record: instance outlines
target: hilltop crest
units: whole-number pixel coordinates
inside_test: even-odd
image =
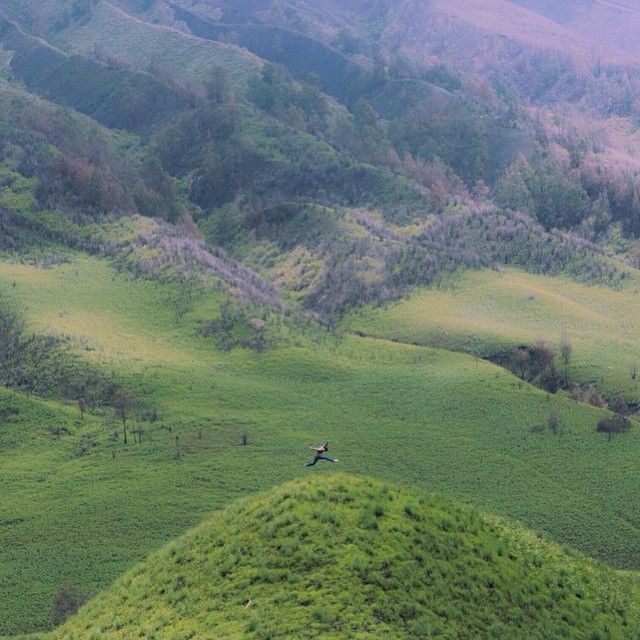
[[[627,605],[628,587],[613,573],[577,555],[571,555],[523,530],[436,496],[426,496],[362,477],[324,474],[286,484],[259,496],[236,503],[148,559],[87,606],[59,632],[54,638],[208,638],[291,638],[295,637],[372,638],[478,637],[479,631],[493,638],[561,639],[576,638],[631,638],[638,625]]]

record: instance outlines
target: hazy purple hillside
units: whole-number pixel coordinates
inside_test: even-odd
[[[551,0],[461,0],[454,2],[447,0],[433,0],[433,2],[400,3],[395,11],[401,10],[404,14],[397,24],[406,24],[418,54],[421,47],[428,44],[432,30],[432,21],[438,18],[449,28],[452,22],[481,31],[485,35],[492,34],[545,49],[550,49],[571,54],[583,60],[596,60],[625,64],[634,64],[640,61],[640,3],[634,0],[623,0],[615,2],[604,0],[583,0],[555,2]],[[408,20],[407,8],[413,12],[412,20]]]

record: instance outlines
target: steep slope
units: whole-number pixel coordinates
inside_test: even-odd
[[[565,26],[569,30],[582,38],[587,45],[586,51],[590,57],[599,56],[606,60],[610,56],[615,56],[618,60],[630,63],[637,63],[640,50],[636,35],[640,24],[640,4],[635,0],[575,0],[571,2],[554,2],[550,0],[512,0],[513,4],[522,6]],[[603,29],[604,24],[607,28]]]
[[[310,72],[316,74],[334,94],[346,100],[376,92],[385,78],[421,80],[438,83],[442,80],[442,66],[456,68],[480,91],[487,92],[486,79],[499,91],[516,92],[521,99],[548,107],[567,102],[602,115],[629,115],[633,110],[633,96],[640,82],[634,66],[640,55],[635,35],[640,21],[638,6],[630,2],[609,2],[551,3],[541,0],[514,2],[506,0],[447,2],[376,2],[365,8],[360,1],[341,2],[326,0],[313,7],[304,1],[286,2],[275,0],[241,4],[227,2],[189,3],[178,0],[168,4],[180,26],[206,37],[240,43],[264,57],[287,65],[299,78]],[[290,55],[303,49],[309,56]],[[415,67],[410,73],[406,62]]]
[[[525,531],[436,497],[427,497],[375,481],[340,475],[291,482],[264,495],[233,505],[150,558],[93,601],[52,637],[58,639],[99,637],[103,639],[200,637],[235,638],[422,638],[436,636],[444,638],[481,637],[538,640],[564,640],[588,637],[635,638],[640,624],[632,598],[638,592],[629,582],[579,556],[571,555]]]
[[[28,216],[32,225],[43,221],[47,213],[65,214],[80,223],[102,218],[143,213],[173,219],[177,214],[179,196],[171,178],[145,154],[138,137],[109,129],[74,111],[43,100],[0,78],[0,181],[0,205],[11,212],[16,224],[27,225]],[[40,228],[40,242],[46,239],[46,233]]]
[[[554,108],[559,104],[568,103],[605,117],[612,114],[628,116],[633,112],[633,95],[637,90],[639,79],[636,62],[640,59],[640,51],[632,35],[637,32],[640,16],[637,10],[622,11],[617,4],[595,2],[586,14],[577,15],[574,21],[557,21],[539,12],[505,0],[466,0],[454,3],[441,0],[426,3],[398,3],[388,20],[384,38],[388,52],[398,52],[418,65],[429,66],[439,63],[488,78],[511,91],[527,102]]]
[[[594,9],[595,0],[574,0],[571,2],[556,2],[553,0],[511,0],[512,3],[529,9],[549,18],[561,24],[571,23],[581,16],[590,14],[588,13]]]
[[[8,15],[0,35],[6,50],[9,76],[52,101],[80,111],[110,127],[124,128],[138,136],[145,161],[145,182],[160,185],[164,193],[133,194],[137,212],[176,219],[180,210],[188,210],[205,232],[207,241],[233,250],[240,245],[258,263],[272,260],[263,243],[255,242],[256,231],[271,243],[275,225],[293,227],[309,212],[334,208],[337,219],[351,216],[344,207],[366,207],[382,214],[384,234],[395,235],[389,225],[425,224],[431,214],[441,215],[460,205],[483,205],[492,194],[501,208],[522,210],[545,227],[579,231],[593,241],[602,238],[613,224],[620,224],[627,235],[640,233],[639,201],[635,180],[636,159],[620,149],[634,148],[634,138],[628,133],[610,154],[611,136],[593,123],[576,128],[571,119],[548,118],[518,108],[509,90],[457,71],[450,54],[465,47],[443,46],[443,58],[415,65],[383,32],[394,33],[398,21],[414,19],[409,6],[392,9],[379,4],[358,16],[361,5],[326,3],[327,16],[302,4],[291,15],[307,16],[297,30],[286,20],[284,7],[275,1],[237,6],[181,3],[89,2],[78,12],[67,1],[54,10],[67,16],[61,23],[44,29],[50,9],[29,5],[18,12],[10,0],[0,3]],[[293,285],[307,304],[322,313],[343,308],[343,302],[316,305],[328,283],[321,272],[350,269],[348,256],[356,252],[383,266],[378,299],[397,295],[400,285],[423,284],[429,248],[420,240],[402,255],[403,266],[391,277],[392,251],[359,246],[359,234],[344,234],[337,248],[333,237],[320,233],[313,241],[318,249],[306,264],[316,275]],[[358,278],[350,278],[345,297],[352,304],[373,299],[368,291],[360,296]],[[353,32],[353,51],[334,28],[342,15]],[[285,64],[289,70],[269,64],[236,45],[243,44],[268,60]],[[526,191],[522,197],[503,197],[515,190],[514,181]],[[445,27],[435,20],[431,25],[440,38]],[[541,229],[535,229],[538,243],[547,241]],[[483,180],[495,186],[495,194],[487,193]],[[304,253],[308,248],[299,244],[291,248]],[[310,279],[320,286],[308,291]],[[381,38],[374,48],[365,43]]]
[[[11,52],[10,67],[16,77],[34,92],[52,101],[84,113],[108,127],[137,131],[147,130],[155,124],[165,122],[173,113],[189,106],[189,97],[175,87],[149,74],[132,72],[77,56],[70,56],[26,32],[11,21],[0,20],[0,41],[4,49]]]
[[[626,235],[640,234],[635,179],[640,163],[637,153],[634,97],[640,87],[640,76],[629,66],[592,53],[594,35],[588,32],[585,15],[591,16],[591,25],[601,25],[597,11],[617,12],[613,5],[596,3],[587,11],[552,11],[545,2],[538,9],[501,0],[487,3],[374,3],[366,10],[360,2],[337,3],[329,0],[313,7],[303,1],[283,3],[276,0],[253,3],[187,3],[178,1],[147,6],[122,1],[120,5],[145,20],[155,19],[187,34],[216,43],[223,41],[246,47],[261,57],[283,65],[301,82],[312,81],[349,108],[361,127],[359,140],[380,140],[382,149],[370,144],[366,150],[350,142],[346,150],[414,177],[431,192],[444,190],[433,165],[442,162],[471,189],[480,179],[494,187],[520,156],[532,162],[542,192],[531,196],[536,205],[500,199],[497,187],[493,195],[501,206],[523,209],[547,228],[571,228],[592,239],[602,235],[603,222],[593,222],[597,217],[621,224]],[[606,15],[604,37],[630,22],[623,17]],[[567,214],[554,204],[550,214],[539,209],[555,195],[569,204]],[[449,197],[460,198],[459,192],[450,182],[444,189]],[[604,192],[607,204],[603,218],[596,200]],[[330,138],[332,144],[352,138],[344,135]],[[427,208],[438,209],[437,198],[431,197]],[[71,48],[77,31],[67,31]],[[86,38],[80,48],[88,51]]]
[[[166,4],[171,8],[180,7],[185,13],[180,14],[184,20],[190,11],[219,26],[219,32],[225,32],[225,27],[245,27],[256,32],[279,29],[284,36],[284,28],[307,38],[313,38],[342,52],[356,63],[371,64],[376,44],[385,43],[392,50],[399,48],[419,56],[432,48],[435,43],[430,41],[434,26],[446,29],[445,23],[452,20],[479,30],[488,37],[495,35],[544,50],[569,53],[582,61],[593,61],[599,57],[605,63],[632,64],[638,61],[640,53],[637,42],[633,37],[640,21],[640,6],[634,1],[585,0],[554,2],[547,0],[463,0],[454,4],[444,0],[392,2],[388,0],[366,3],[356,0],[345,2],[326,0],[319,2],[268,0],[250,3],[241,3],[219,0],[203,3],[175,0]],[[187,19],[184,23],[190,27],[197,24]]]
[[[71,21],[67,27],[55,36],[76,53],[128,64],[141,71],[146,71],[155,67],[174,78],[180,78],[184,81],[205,82],[212,79],[216,70],[225,69],[229,84],[239,97],[245,93],[248,80],[261,68],[263,61],[245,50],[235,46],[201,38],[180,30],[173,26],[142,21],[134,15],[130,15],[110,2],[100,1],[83,21]]]

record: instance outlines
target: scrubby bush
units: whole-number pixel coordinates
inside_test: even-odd
[[[609,409],[615,413],[623,416],[627,416],[630,412],[629,406],[626,400],[623,395],[617,395],[609,405]]]
[[[80,438],[75,447],[74,452],[74,457],[82,457],[87,455],[91,453],[92,449],[96,446],[95,435],[92,433],[84,433]]]
[[[615,434],[625,433],[629,432],[631,428],[631,423],[629,419],[621,415],[617,414],[611,417],[601,419],[597,425],[597,433],[606,433],[610,441]]]
[[[533,347],[521,346],[513,350],[505,362],[513,373],[524,380],[530,382],[551,393],[555,393],[558,389],[559,379],[555,364],[555,355],[551,348],[540,340]],[[502,362],[502,357],[497,357],[497,362]]]
[[[66,583],[60,586],[53,599],[52,608],[52,620],[54,624],[58,625],[62,623],[68,618],[77,612],[86,599],[74,585]]]
[[[547,420],[547,427],[551,433],[557,435],[560,431],[561,427],[559,418],[557,413],[553,412],[549,416]]]
[[[249,310],[245,307],[226,301],[221,307],[219,316],[215,319],[202,324],[199,332],[206,337],[215,337],[217,348],[227,351],[237,347],[245,347],[260,353],[267,348],[268,342],[266,333],[267,329],[267,320],[251,316]]]

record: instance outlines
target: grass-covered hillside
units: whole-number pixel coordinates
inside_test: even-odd
[[[640,505],[634,498],[635,461],[640,453],[640,432],[636,428],[609,441],[595,427],[606,411],[574,402],[563,395],[549,396],[492,364],[464,355],[381,340],[334,336],[267,318],[268,348],[262,353],[247,349],[220,350],[218,343],[252,332],[251,316],[232,317],[231,324],[218,323],[212,336],[199,335],[200,322],[219,319],[227,293],[197,289],[185,300],[178,285],[133,278],[107,261],[72,252],[63,263],[45,265],[0,261],[1,301],[22,310],[30,332],[64,337],[64,344],[137,400],[128,417],[128,445],[123,443],[123,424],[111,405],[98,406],[81,417],[78,408],[49,401],[46,416],[35,399],[7,393],[2,398],[5,445],[0,453],[3,499],[0,505],[0,583],[3,589],[0,628],[6,634],[51,628],[54,597],[67,584],[85,596],[94,596],[140,559],[197,523],[206,514],[236,498],[300,476],[311,442],[328,438],[342,469],[438,491],[514,520],[618,567],[636,568]]]
[[[478,638],[544,640],[596,638],[636,638],[639,628],[636,583],[577,555],[571,554],[529,532],[444,499],[353,476],[324,474],[313,479],[295,481],[251,499],[230,506],[130,571],[50,637],[57,639],[96,638],[275,638]]]
[[[640,352],[634,342],[640,259],[640,169],[636,73],[610,63],[584,64],[515,39],[488,35],[443,3],[275,0],[0,0],[0,635],[50,633],[87,599],[93,604],[55,637],[132,637],[132,627],[149,637],[273,636],[276,616],[291,638],[308,632],[329,637],[466,637],[579,638],[633,638],[637,605],[623,604],[632,594],[614,574],[511,527],[448,504],[450,498],[513,521],[617,569],[640,570],[640,497],[636,489],[640,439],[637,419]],[[342,470],[446,495],[432,501],[344,476],[323,486],[295,484],[224,513],[173,548],[182,568],[164,586],[144,587],[170,570],[165,551],[130,577],[130,604],[122,603],[124,584],[105,590],[144,559],[231,502],[326,468],[302,469],[310,443],[328,440]],[[315,568],[310,544],[336,560]],[[309,499],[322,490],[329,502],[316,512]],[[515,3],[496,0],[510,15],[524,15]],[[487,17],[485,4],[470,0],[462,4]]]
[[[355,312],[346,320],[347,327],[365,334],[410,343],[429,345],[466,352],[480,357],[504,361],[513,349],[524,345],[531,347],[543,340],[555,351],[560,378],[565,374],[561,354],[561,344],[568,344],[571,349],[567,368],[569,381],[585,385],[593,382],[609,399],[621,394],[634,403],[638,401],[637,367],[640,360],[640,350],[636,339],[639,330],[637,314],[639,280],[635,274],[619,289],[580,284],[563,277],[540,277],[512,269],[499,271],[468,271],[449,278],[439,287],[419,290],[408,297],[383,309],[372,309]]]

